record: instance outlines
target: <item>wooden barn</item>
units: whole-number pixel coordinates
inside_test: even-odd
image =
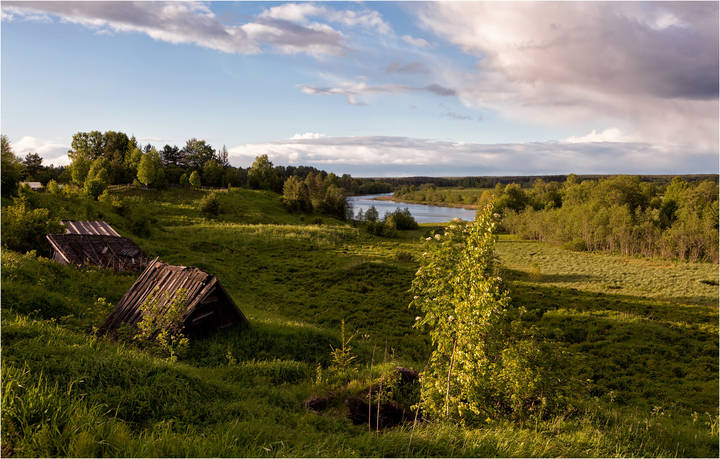
[[[107,318],[101,329],[105,333],[114,333],[122,323],[135,327],[142,318],[141,306],[149,297],[158,302],[158,308],[168,307],[181,289],[185,292],[187,305],[182,322],[184,333],[190,336],[206,335],[215,331],[238,325],[248,325],[248,321],[215,276],[209,274],[195,267],[175,266],[163,263],[156,259],[150,262],[145,270],[120,300]]]
[[[51,234],[46,236],[54,251],[53,259],[60,263],[80,266],[93,265],[118,271],[133,271],[138,270],[147,265],[149,258],[132,240],[121,236],[107,222],[97,221],[62,221],[66,228],[65,234]]]

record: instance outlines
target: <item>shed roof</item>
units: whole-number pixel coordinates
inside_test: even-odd
[[[102,221],[62,221],[66,228],[66,234],[102,235],[120,237],[120,234],[106,222]]]
[[[125,237],[91,234],[52,234],[45,236],[56,252],[56,257],[67,263],[81,266],[86,265],[93,265],[122,271],[139,269],[147,264],[149,258],[133,241]]]
[[[186,332],[192,333],[210,331],[238,324],[248,324],[247,320],[215,276],[194,267],[176,266],[161,262],[156,258],[150,262],[144,271],[117,304],[106,320],[102,328],[106,332],[115,330],[123,323],[134,326],[142,319],[142,305],[150,298],[156,302],[160,311],[165,312],[182,289],[185,293],[186,308],[182,321],[182,325]]]
[[[38,190],[43,188],[43,186],[41,182],[33,181],[24,181],[19,183],[21,184],[19,185],[25,185],[29,186],[32,190]]]

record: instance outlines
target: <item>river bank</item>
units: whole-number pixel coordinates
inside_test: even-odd
[[[479,207],[476,205],[460,204],[450,203],[436,203],[423,201],[407,200],[395,198],[392,194],[391,196],[380,196],[373,198],[373,200],[384,201],[390,201],[406,203],[411,204],[416,204],[434,206],[445,207],[460,208],[472,210],[475,210]]]

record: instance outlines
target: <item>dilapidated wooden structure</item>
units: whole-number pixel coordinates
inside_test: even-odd
[[[106,222],[102,221],[73,221],[63,220],[62,223],[66,229],[65,234],[99,235],[120,237],[120,234]]]
[[[185,295],[186,308],[182,320],[183,332],[190,336],[206,335],[215,331],[239,325],[248,325],[248,321],[216,277],[194,267],[176,266],[160,262],[156,257],[147,267],[117,304],[102,326],[101,331],[112,334],[124,323],[134,327],[142,318],[142,305],[150,299],[157,302],[159,310],[168,309],[178,295]]]
[[[81,266],[93,265],[118,271],[136,271],[147,265],[149,259],[145,253],[130,239],[122,237],[108,223],[100,221],[62,221],[66,228],[66,234],[51,234],[46,237],[53,249],[53,259],[60,263]]]

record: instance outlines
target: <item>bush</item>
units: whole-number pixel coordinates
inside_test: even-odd
[[[106,183],[101,180],[96,178],[92,178],[85,181],[83,190],[88,196],[95,200],[101,195],[106,188]]]
[[[389,215],[393,217],[395,228],[399,230],[413,230],[418,228],[419,226],[407,207],[403,210],[397,209]],[[386,215],[386,219],[388,218]]]
[[[212,192],[201,199],[200,204],[200,209],[202,213],[208,216],[213,217],[217,217],[221,212],[221,206],[216,192]]]
[[[573,251],[587,251],[587,245],[584,240],[580,239],[574,239],[574,240],[567,242],[562,245],[562,248]]]
[[[43,254],[50,255],[50,246],[45,237],[47,234],[64,233],[64,228],[58,219],[51,219],[49,210],[44,208],[32,209],[27,208],[25,202],[21,200],[12,205],[6,207],[2,213],[2,244],[8,248],[22,252],[30,251],[34,249]]]

